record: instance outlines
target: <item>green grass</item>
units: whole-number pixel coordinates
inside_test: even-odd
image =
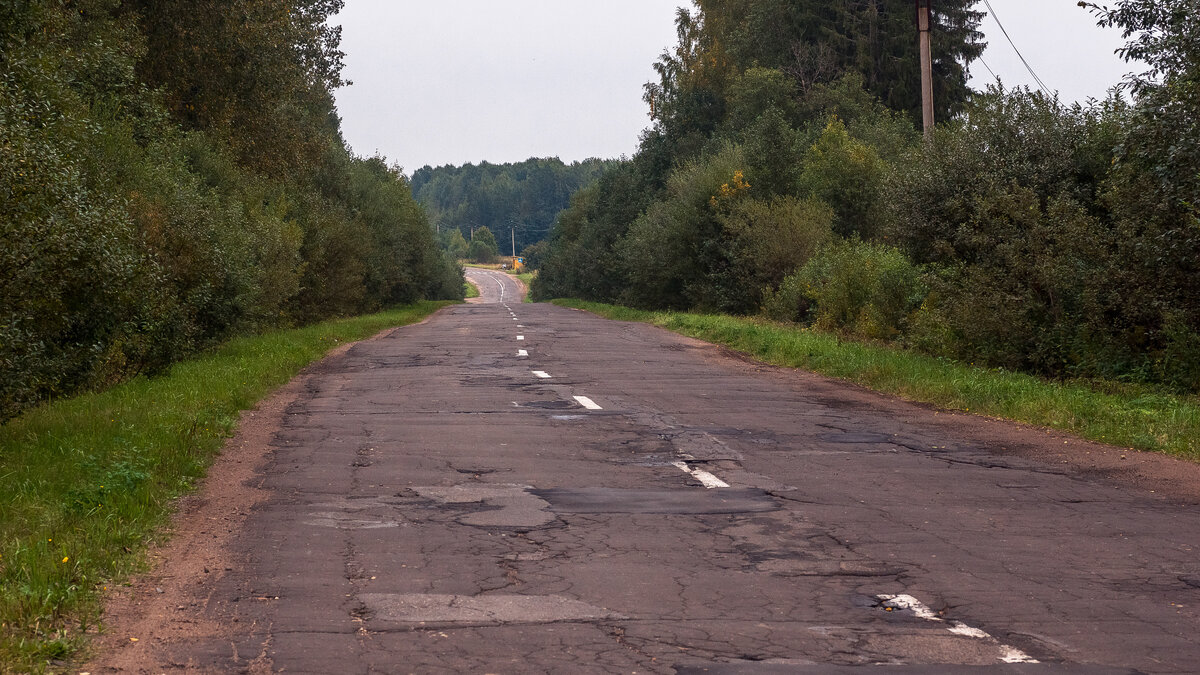
[[[480,297],[480,292],[477,286],[469,282],[464,283],[465,294],[465,298],[473,298]]]
[[[48,669],[50,661],[70,657],[84,642],[83,632],[99,623],[103,589],[140,568],[146,544],[161,537],[175,498],[189,491],[203,474],[237,424],[240,411],[248,409],[337,344],[363,339],[390,327],[416,322],[450,302],[426,302],[382,313],[234,340],[214,352],[177,364],[164,376],[137,379],[104,392],[46,404],[0,426],[0,672],[36,672]]]
[[[850,341],[800,327],[756,319],[671,312],[648,312],[622,307],[572,300],[553,300],[556,305],[586,310],[611,319],[646,322],[705,341],[724,345],[775,365],[809,370],[915,401],[1062,430],[1088,439],[1141,450],[1163,452],[1196,461],[1200,459],[1200,397],[1176,396],[1121,384],[1047,381],[1030,375],[988,369],[883,346]]]
[[[523,299],[523,303],[528,303],[532,302],[529,297],[528,289],[530,288],[533,280],[536,275],[536,272],[517,273],[510,270],[506,272],[520,280],[525,284],[527,291]]]

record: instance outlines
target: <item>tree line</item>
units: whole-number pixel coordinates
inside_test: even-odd
[[[1068,105],[1041,93],[995,85],[976,93],[966,87],[966,67],[983,49],[971,0],[935,2],[935,86],[941,123],[927,144],[916,130],[919,86],[913,8],[910,0],[861,0],[843,3],[772,0],[700,0],[677,17],[679,44],[656,63],[660,80],[645,87],[654,122],[634,157],[605,172],[594,186],[580,191],[557,223],[533,293],[540,298],[570,296],[637,306],[755,314],[985,365],[1046,375],[1150,383],[1190,392],[1200,391],[1200,30],[1198,0],[1121,0],[1113,7],[1086,6],[1101,24],[1121,28],[1129,42],[1122,54],[1150,66],[1106,100]]]
[[[16,0],[0,4],[0,421],[37,402],[160,370],[176,360],[237,335],[430,298],[456,298],[462,295],[462,271],[438,249],[432,228],[400,170],[379,157],[355,157],[342,139],[331,91],[343,85],[340,31],[327,22],[342,6],[341,0],[301,0],[284,4],[267,0]]]
[[[414,173],[411,181],[415,197],[427,210],[440,233],[444,247],[463,258],[469,257],[479,262],[490,262],[480,246],[476,246],[476,254],[467,254],[466,250],[480,233],[480,228],[488,228],[485,237],[499,238],[499,248],[491,252],[491,256],[512,251],[514,236],[516,252],[520,253],[546,239],[557,217],[569,204],[570,196],[596,180],[600,174],[616,163],[609,160],[592,159],[566,164],[557,158],[532,158],[523,162],[498,164],[486,162],[456,166],[423,167]]]

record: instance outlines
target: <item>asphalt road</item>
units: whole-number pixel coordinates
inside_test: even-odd
[[[323,362],[278,429],[261,480],[270,496],[252,511],[232,542],[230,570],[205,586],[203,602],[178,608],[223,629],[156,645],[163,669],[189,667],[220,672],[355,673],[1192,673],[1200,671],[1200,512],[1194,503],[1031,457],[1044,445],[1063,444],[1063,437],[908,404],[814,376],[761,366],[653,327],[605,321],[580,311],[521,303],[517,286],[507,275],[470,270],[484,292],[478,303],[459,306]]]

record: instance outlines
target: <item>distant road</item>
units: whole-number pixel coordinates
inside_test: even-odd
[[[475,284],[480,290],[480,297],[471,299],[472,303],[494,304],[499,303],[512,303],[521,304],[523,297],[523,291],[517,281],[507,273],[478,268],[466,267],[465,272],[467,279]]]
[[[190,597],[170,598],[160,636],[137,635],[146,673],[191,665],[216,672],[359,673],[1195,673],[1200,663],[1200,511],[1195,502],[1028,457],[1047,455],[1074,441],[1032,429],[911,405],[817,376],[762,366],[666,331],[542,304],[521,304],[514,281],[505,274],[471,269],[485,302],[460,305],[322,362],[280,424],[260,482],[269,495],[230,538],[227,571],[196,581]],[[193,624],[220,628],[170,631]]]

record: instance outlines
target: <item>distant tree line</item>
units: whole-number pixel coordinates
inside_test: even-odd
[[[108,385],[134,375],[158,371],[179,358],[237,335],[428,298],[462,297],[462,271],[437,248],[432,227],[400,172],[380,158],[355,158],[342,140],[331,91],[341,85],[340,32],[326,22],[342,5],[341,0],[301,0],[285,3],[262,0],[18,0],[0,3],[0,421],[41,400]]]
[[[608,168],[614,165],[614,161],[593,159],[566,164],[557,158],[532,158],[518,163],[493,164],[488,162],[458,166],[422,167],[413,174],[412,186],[415,197],[428,210],[431,219],[438,227],[445,246],[450,244],[451,233],[456,230],[466,242],[472,241],[472,233],[485,226],[499,245],[498,254],[511,254],[514,234],[517,253],[546,239],[558,214],[568,206],[571,195],[593,182]]]
[[[983,49],[973,0],[940,0],[935,6],[935,85],[941,124],[927,144],[915,128],[919,77],[912,0],[835,3],[781,0],[700,0],[677,17],[679,44],[656,63],[660,78],[645,89],[654,121],[634,157],[606,171],[595,185],[579,192],[557,223],[533,293],[538,298],[568,296],[640,306],[764,315],[862,338],[889,341],[944,357],[1058,377],[1102,378],[1165,385],[1178,391],[1200,391],[1200,27],[1198,0],[1120,0],[1111,8],[1089,7],[1101,23],[1122,28],[1129,43],[1123,54],[1149,64],[1150,71],[1129,81],[1130,96],[1070,106],[1029,90],[968,90],[966,67]]]

